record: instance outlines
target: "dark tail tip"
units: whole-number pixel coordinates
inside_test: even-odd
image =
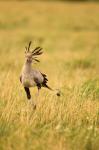
[[[43,87],[45,87],[52,91],[55,91],[55,93],[59,98],[61,95],[61,91],[58,89],[54,89],[50,88],[47,84],[43,84]]]
[[[61,95],[61,94],[60,90],[59,91],[58,89],[56,94],[59,98]]]
[[[61,96],[60,93],[55,94],[59,97]]]

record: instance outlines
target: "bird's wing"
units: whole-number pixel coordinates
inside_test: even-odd
[[[35,69],[35,71],[33,68],[32,72],[32,76],[33,80],[37,83],[35,84],[42,84],[42,83],[44,79],[44,78],[40,71]]]
[[[47,84],[48,78],[47,80],[47,75],[46,75],[42,73],[41,73],[44,79],[43,82],[43,84]]]

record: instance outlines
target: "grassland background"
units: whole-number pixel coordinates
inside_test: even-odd
[[[94,3],[77,3],[45,2],[0,2],[0,150],[77,150],[99,150],[99,5]],[[32,110],[28,104],[24,90],[19,81],[19,77],[22,66],[24,62],[24,48],[30,40],[33,41],[34,46],[38,45],[42,46],[44,50],[44,54],[40,57],[41,63],[32,66],[39,68],[43,72],[47,74],[49,79],[49,85],[60,89],[62,93],[61,97],[59,98],[53,93],[45,89],[42,89],[39,97],[39,102],[36,111]],[[36,88],[31,89],[33,99],[36,100]]]

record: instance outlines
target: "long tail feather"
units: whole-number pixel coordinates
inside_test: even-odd
[[[47,76],[44,74],[42,74],[44,78],[44,80],[42,84],[42,86],[47,88],[52,91],[55,91],[56,95],[59,96],[60,96],[60,91],[55,89],[53,89],[47,85],[47,80],[48,82]]]

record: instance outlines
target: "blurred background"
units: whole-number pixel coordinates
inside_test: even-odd
[[[99,5],[98,0],[62,0],[58,1],[48,0],[8,0],[4,0],[0,2],[0,92],[0,150],[20,150],[36,150],[45,150],[45,148],[48,150],[99,150]],[[62,95],[59,99],[52,93],[44,89],[41,90],[38,107],[36,111],[31,110],[27,111],[28,108],[26,96],[19,80],[20,73],[25,60],[24,54],[25,48],[28,44],[30,40],[33,42],[32,47],[39,46],[43,48],[44,53],[40,58],[41,63],[33,64],[33,67],[40,69],[43,73],[47,74],[49,80],[48,84],[53,87],[61,90]],[[31,89],[32,96],[35,101],[36,98],[36,88]]]

